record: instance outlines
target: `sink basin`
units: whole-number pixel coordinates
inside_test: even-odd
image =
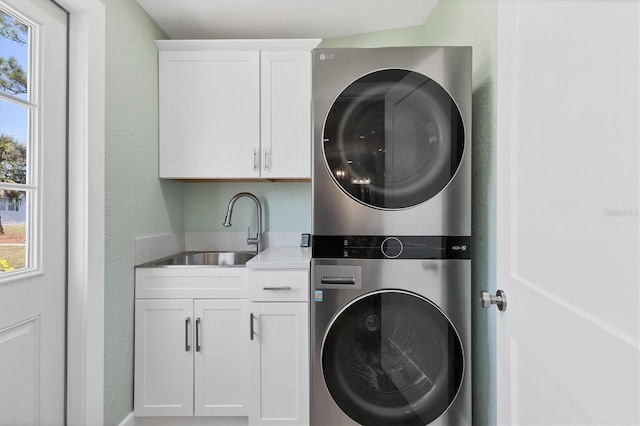
[[[186,252],[171,257],[148,263],[146,266],[244,266],[246,262],[255,256],[255,253],[247,252]]]

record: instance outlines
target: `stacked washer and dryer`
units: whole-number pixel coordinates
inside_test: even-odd
[[[311,298],[311,425],[471,425],[471,264],[470,256],[471,208],[471,47],[397,47],[354,49],[315,49],[313,56],[313,101],[314,133]]]

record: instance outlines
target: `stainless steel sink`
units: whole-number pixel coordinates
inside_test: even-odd
[[[174,256],[158,260],[144,265],[149,267],[160,266],[243,266],[252,258],[257,254],[250,252],[185,252]]]

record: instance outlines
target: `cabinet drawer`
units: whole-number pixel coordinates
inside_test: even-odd
[[[249,299],[252,301],[309,301],[309,270],[252,270],[248,270]]]
[[[227,268],[136,268],[135,298],[247,298],[247,269],[231,267]]]

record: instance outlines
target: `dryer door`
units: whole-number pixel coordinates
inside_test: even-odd
[[[358,423],[365,425],[425,425],[431,423],[447,410],[456,397],[462,383],[464,364],[462,345],[457,332],[449,320],[439,308],[427,299],[412,293],[394,290],[369,293],[345,306],[335,317],[329,327],[324,339],[321,357],[324,378],[330,394],[342,411]]]
[[[464,148],[464,132],[462,119],[457,106],[449,94],[437,83],[424,75],[411,71],[399,69],[386,69],[365,75],[348,86],[337,98],[328,112],[323,128],[323,144],[325,160],[330,174],[339,187],[351,197],[368,206],[385,209],[400,209],[414,206],[430,199],[442,190],[454,176],[460,164]]]

